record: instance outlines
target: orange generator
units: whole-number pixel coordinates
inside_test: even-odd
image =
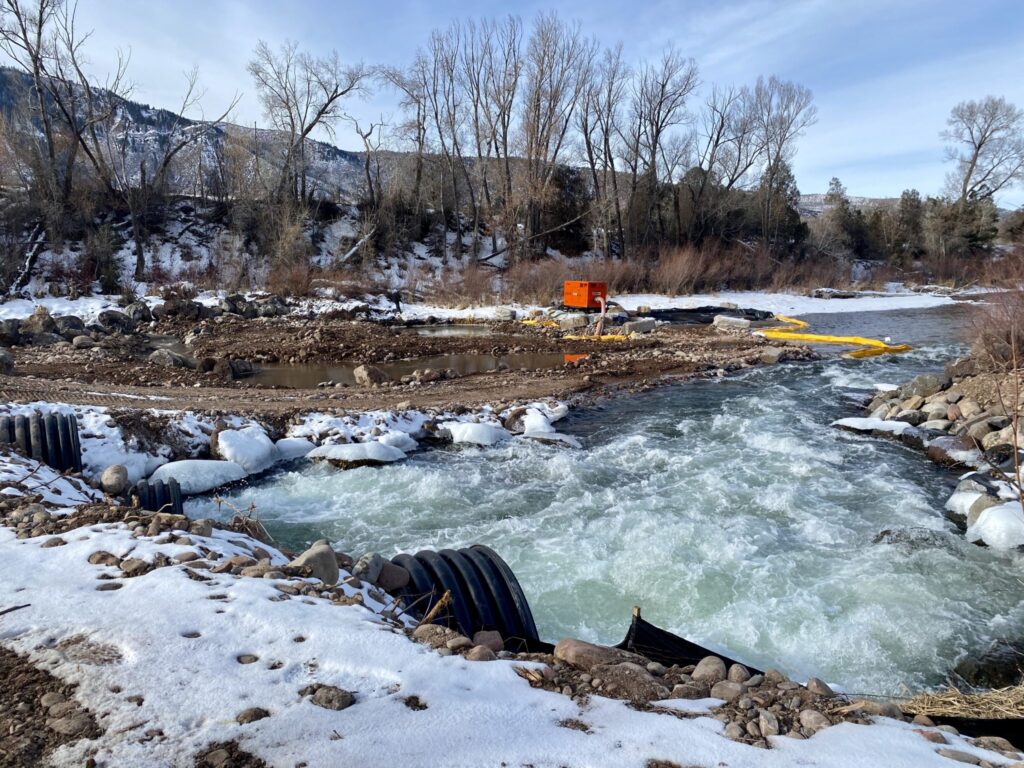
[[[600,310],[602,298],[607,302],[607,283],[591,281],[564,281],[563,300],[564,306],[577,309]]]

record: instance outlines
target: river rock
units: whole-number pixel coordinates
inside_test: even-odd
[[[18,319],[5,319],[0,322],[0,345],[7,346],[15,346],[21,342],[21,321]]]
[[[134,332],[136,325],[135,321],[125,313],[115,310],[108,310],[98,313],[97,322],[103,329],[109,333],[113,333],[118,332],[126,334]]]
[[[744,691],[744,686],[740,683],[726,680],[722,680],[715,683],[710,690],[710,697],[720,699],[726,702],[731,702],[740,696]]]
[[[800,712],[799,717],[799,721],[801,726],[811,731],[816,732],[832,726],[830,720],[820,712],[814,709],[805,709]]]
[[[979,497],[971,504],[967,515],[966,522],[968,527],[973,526],[983,512],[989,508],[1001,505],[1003,501],[996,497],[987,494]]]
[[[379,587],[387,592],[396,592],[407,586],[412,576],[407,569],[384,559],[379,575],[374,583]]]
[[[899,706],[891,702],[881,702],[861,699],[852,703],[852,707],[860,710],[868,715],[887,717],[894,719],[902,719],[902,711]]]
[[[760,709],[758,715],[758,724],[762,737],[766,738],[774,735],[778,735],[780,728],[778,719],[770,710],[764,709]]]
[[[42,306],[38,306],[29,317],[24,319],[21,323],[19,332],[23,335],[38,336],[42,334],[57,334],[58,326],[46,308]]]
[[[941,756],[959,763],[978,765],[982,764],[982,759],[976,755],[953,749],[944,748],[937,750],[937,754]]]
[[[743,664],[733,664],[728,668],[727,680],[738,683],[744,683],[750,679],[751,675],[748,669]]]
[[[314,704],[320,707],[331,710],[339,711],[347,708],[353,705],[356,700],[354,695],[350,692],[346,690],[335,686],[327,685],[322,685],[316,690],[311,699]]]
[[[759,358],[761,363],[769,365],[780,363],[785,352],[784,349],[777,347],[768,347],[760,351]]]
[[[127,470],[122,464],[114,464],[106,468],[101,475],[100,480],[100,486],[104,493],[113,496],[122,495],[128,486],[129,479]]]
[[[581,640],[567,638],[559,641],[556,645],[554,651],[554,657],[574,667],[593,674],[592,669],[599,665],[612,665],[624,662],[646,665],[647,659],[624,650],[589,643]]]
[[[163,367],[174,368],[183,368],[187,367],[187,357],[164,348],[156,350],[149,355],[148,359],[150,363]]]
[[[56,328],[56,332],[67,340],[72,340],[76,336],[84,333],[85,325],[81,318],[73,315],[66,315],[55,318]]]
[[[944,374],[940,375],[936,374],[921,374],[903,386],[900,390],[901,396],[908,397],[916,395],[924,398],[948,387],[952,382],[950,377]]]
[[[270,712],[264,708],[258,707],[250,707],[239,713],[236,717],[236,722],[242,725],[252,723],[270,716]]]
[[[714,684],[727,678],[727,669],[723,660],[716,656],[709,656],[702,659],[696,666],[691,675],[694,680]]]
[[[485,646],[497,653],[504,649],[504,642],[500,632],[493,630],[480,630],[475,633],[473,637],[474,644],[478,646]]]
[[[604,686],[614,685],[619,693],[623,695],[631,701],[638,703],[644,703],[669,697],[669,690],[658,682],[644,667],[632,662],[623,662],[618,664],[597,665],[590,670],[593,677],[601,679]]]
[[[356,561],[351,571],[353,575],[359,578],[370,582],[376,584],[381,573],[385,562],[381,555],[377,553],[365,553]]]
[[[926,418],[922,411],[905,409],[898,412],[894,418],[895,421],[900,421],[915,426],[922,424]]]
[[[948,436],[938,437],[930,442],[927,449],[927,457],[934,462],[944,466],[955,467],[965,463],[969,454],[976,451],[975,444],[967,437],[963,435],[956,437]]]
[[[517,313],[515,309],[507,307],[497,307],[494,311],[494,316],[497,321],[513,321],[517,319]]]
[[[356,383],[361,386],[369,386],[384,383],[390,380],[390,377],[381,369],[375,366],[365,364],[356,367],[353,371],[353,375]]]
[[[977,363],[973,358],[965,357],[947,363],[945,367],[945,373],[948,377],[959,379],[969,376],[975,375],[978,371]]]
[[[465,659],[472,661],[492,661],[497,659],[497,656],[494,650],[484,645],[476,645],[469,650],[465,655]]]
[[[957,404],[961,413],[961,417],[964,419],[970,419],[980,414],[984,411],[974,399],[963,399]]]
[[[72,346],[76,349],[90,349],[95,347],[96,343],[91,336],[85,335],[77,335],[72,338]]]
[[[334,551],[326,540],[319,540],[288,564],[288,568],[309,568],[312,576],[321,580],[324,584],[331,585],[337,584],[339,576],[339,570]]]
[[[138,301],[128,304],[124,309],[124,314],[128,316],[131,320],[137,324],[142,323],[147,323],[153,320],[153,315],[148,305],[143,301]]]
[[[65,736],[74,737],[78,736],[86,732],[90,729],[92,724],[90,718],[85,713],[79,713],[75,714],[71,714],[47,722],[49,728]]]
[[[9,375],[13,373],[15,365],[15,361],[10,352],[5,349],[0,349],[0,374]]]

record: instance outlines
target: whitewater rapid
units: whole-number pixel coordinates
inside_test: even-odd
[[[507,560],[523,584],[544,639],[574,636],[614,644],[625,634],[632,605],[642,606],[644,617],[668,629],[761,667],[777,666],[793,676],[817,675],[851,692],[886,693],[938,684],[961,654],[982,652],[992,638],[1024,635],[1024,594],[1018,576],[1020,558],[969,545],[940,512],[956,478],[905,447],[830,429],[830,421],[853,413],[877,383],[899,383],[923,371],[936,369],[961,350],[962,311],[940,308],[812,318],[815,331],[894,335],[919,347],[907,355],[850,361],[832,357],[821,362],[757,369],[736,377],[676,385],[578,410],[558,426],[583,441],[583,451],[517,441],[486,449],[461,447],[423,452],[398,465],[344,472],[303,463],[229,495],[238,507],[252,503],[276,540],[297,548],[322,536],[353,555],[375,550],[385,554],[486,542]],[[187,506],[191,515],[218,514],[213,501],[197,500]],[[897,532],[875,544],[884,530]]]

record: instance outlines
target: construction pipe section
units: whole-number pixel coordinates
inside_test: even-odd
[[[421,551],[415,555],[399,554],[391,562],[409,571],[411,581],[400,593],[408,614],[420,618],[428,615],[447,594],[448,598],[432,618],[433,623],[446,625],[471,638],[479,630],[496,630],[501,634],[507,651],[538,650],[546,646],[538,637],[533,616],[520,584],[506,562],[488,547],[479,544],[459,550]]]

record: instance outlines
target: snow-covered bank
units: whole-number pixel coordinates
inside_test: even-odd
[[[77,687],[75,702],[93,712],[103,735],[62,746],[51,758],[55,765],[80,765],[89,756],[100,766],[193,766],[195,754],[212,743],[234,741],[272,766],[478,766],[499,764],[549,766],[646,766],[652,759],[685,765],[776,766],[950,766],[938,749],[949,749],[1003,766],[1011,759],[974,746],[964,738],[884,718],[869,727],[838,723],[805,740],[774,736],[767,751],[722,738],[723,723],[705,714],[691,719],[633,709],[627,703],[595,695],[583,701],[529,686],[516,667],[544,668],[521,660],[473,662],[457,655],[444,656],[415,643],[379,615],[386,605],[373,590],[342,583],[343,600],[321,598],[323,587],[310,578],[305,595],[293,594],[295,580],[212,573],[209,565],[264,554],[270,563],[285,563],[283,554],[242,534],[216,530],[205,536],[183,530],[163,536],[133,535],[125,524],[115,521],[22,540],[0,528],[0,553],[7,575],[0,585],[0,605],[30,604],[0,620],[0,642]],[[311,686],[330,686],[352,695],[331,708],[307,694]],[[942,747],[922,737],[922,730],[942,740]]]

